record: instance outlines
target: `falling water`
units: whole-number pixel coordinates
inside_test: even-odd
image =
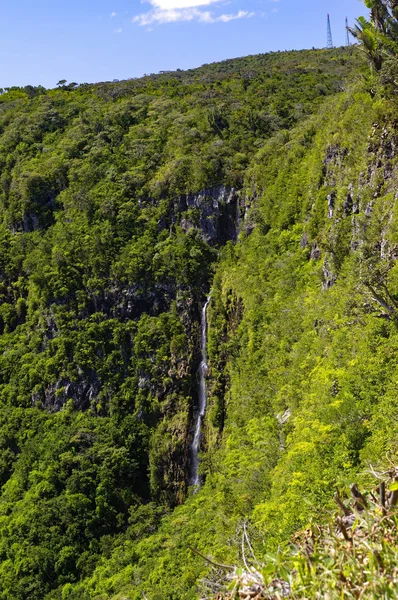
[[[206,302],[203,307],[201,321],[201,361],[198,372],[199,378],[199,409],[195,421],[195,430],[194,437],[191,448],[192,460],[192,468],[191,485],[199,487],[201,482],[198,471],[199,463],[199,454],[201,439],[201,435],[202,421],[205,415],[207,402],[206,374],[208,369],[207,360],[207,309],[211,299],[211,296],[209,295]]]

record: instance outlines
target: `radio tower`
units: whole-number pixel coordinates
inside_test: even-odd
[[[349,30],[348,25],[348,20],[347,16],[345,20],[346,30],[346,46],[349,47],[351,45],[350,38]]]
[[[327,16],[327,48],[329,49],[333,48],[333,43],[331,27],[330,19],[330,15],[328,13]]]

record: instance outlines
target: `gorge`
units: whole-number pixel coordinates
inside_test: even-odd
[[[385,473],[397,459],[396,387],[398,378],[396,312],[398,304],[397,227],[398,138],[394,97],[375,75],[358,47],[257,55],[139,79],[53,89],[13,87],[0,97],[0,598],[6,600],[193,600],[199,597],[229,597],[223,566],[264,564],[263,576],[289,585],[297,598],[325,597],[341,584],[340,567],[321,559],[331,573],[324,581],[304,569],[306,590],[295,588],[297,567],[286,568],[280,555],[313,527],[320,531],[334,509],[334,488],[344,504],[347,482],[358,482],[358,489],[375,489],[374,473]],[[384,581],[381,566],[373,554],[369,563],[376,582]],[[382,552],[397,546],[394,536],[387,533]]]

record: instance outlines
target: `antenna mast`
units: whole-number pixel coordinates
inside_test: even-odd
[[[334,47],[333,44],[332,33],[331,29],[330,16],[331,15],[327,14],[327,48],[330,49]]]
[[[347,16],[345,20],[346,32],[346,45],[348,48],[351,44],[349,31],[348,24],[348,19]]]

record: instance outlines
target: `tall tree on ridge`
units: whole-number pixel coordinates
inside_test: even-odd
[[[363,17],[358,18],[355,27],[348,30],[362,45],[376,71],[380,71],[383,65],[384,59],[389,56],[398,56],[398,0],[364,0],[365,5],[370,9],[370,18],[368,20]]]

